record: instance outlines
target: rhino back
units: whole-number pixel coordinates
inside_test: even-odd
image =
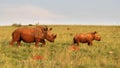
[[[35,42],[36,38],[37,40],[44,39],[44,35],[41,29],[35,28],[21,28],[20,30],[21,36],[21,40],[25,41],[26,42],[30,42],[28,43],[32,42]]]

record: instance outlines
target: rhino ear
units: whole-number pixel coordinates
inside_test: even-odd
[[[44,31],[47,31],[49,29],[46,27],[45,26]]]
[[[52,28],[48,29],[51,30],[52,30]]]
[[[92,33],[94,34],[98,33],[96,32],[96,31]]]

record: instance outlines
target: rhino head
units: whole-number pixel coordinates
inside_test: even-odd
[[[94,32],[93,33],[94,40],[99,41],[101,40],[101,38],[97,33],[96,31]]]
[[[49,28],[45,28],[45,32],[46,30],[45,35],[45,39],[46,39],[51,42],[55,42],[54,41],[57,36],[57,34],[53,34],[52,32],[52,28],[47,29]]]

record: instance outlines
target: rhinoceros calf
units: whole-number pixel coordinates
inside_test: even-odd
[[[92,41],[95,40],[100,41],[101,39],[101,38],[98,34],[97,36],[97,32],[90,32],[92,33],[82,34],[76,34],[73,39],[73,44],[75,44],[79,45],[79,42],[84,43],[88,43],[88,45],[92,45],[93,44]]]
[[[52,30],[52,28],[48,29],[47,27],[38,26],[34,28],[31,28],[25,27],[19,28],[13,31],[12,36],[12,42],[11,40],[10,45],[12,45],[13,47],[14,42],[18,42],[17,43],[19,47],[20,45],[21,40],[25,42],[30,43],[35,42],[36,47],[38,47],[39,42],[43,43],[42,44],[43,47],[46,43],[45,44],[45,39],[51,42],[55,42],[54,41],[56,37],[56,35],[51,32]]]

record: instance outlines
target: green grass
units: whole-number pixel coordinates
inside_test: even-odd
[[[16,43],[13,47],[8,46],[11,39],[11,33],[18,27],[6,26],[0,26],[0,67],[5,68],[120,68],[120,30],[120,26],[81,26],[75,25],[77,26],[71,25],[51,25],[48,27],[52,27],[54,33],[57,33],[57,37],[54,43],[49,43],[51,42],[45,41],[47,42],[45,47],[41,47],[37,48],[35,47],[34,43],[27,43],[21,42],[22,46],[21,47],[17,47]],[[70,49],[70,44],[71,46],[73,39],[72,41],[73,36],[77,33],[83,33],[94,32],[92,31],[97,31],[102,38],[100,39],[103,39],[99,42],[97,41],[93,41],[93,46],[89,46],[86,44],[80,44],[79,46],[80,50],[75,50],[75,51]],[[42,59],[38,60],[34,60],[33,58],[35,55],[39,55],[43,57]],[[69,28],[69,30],[66,29]]]

